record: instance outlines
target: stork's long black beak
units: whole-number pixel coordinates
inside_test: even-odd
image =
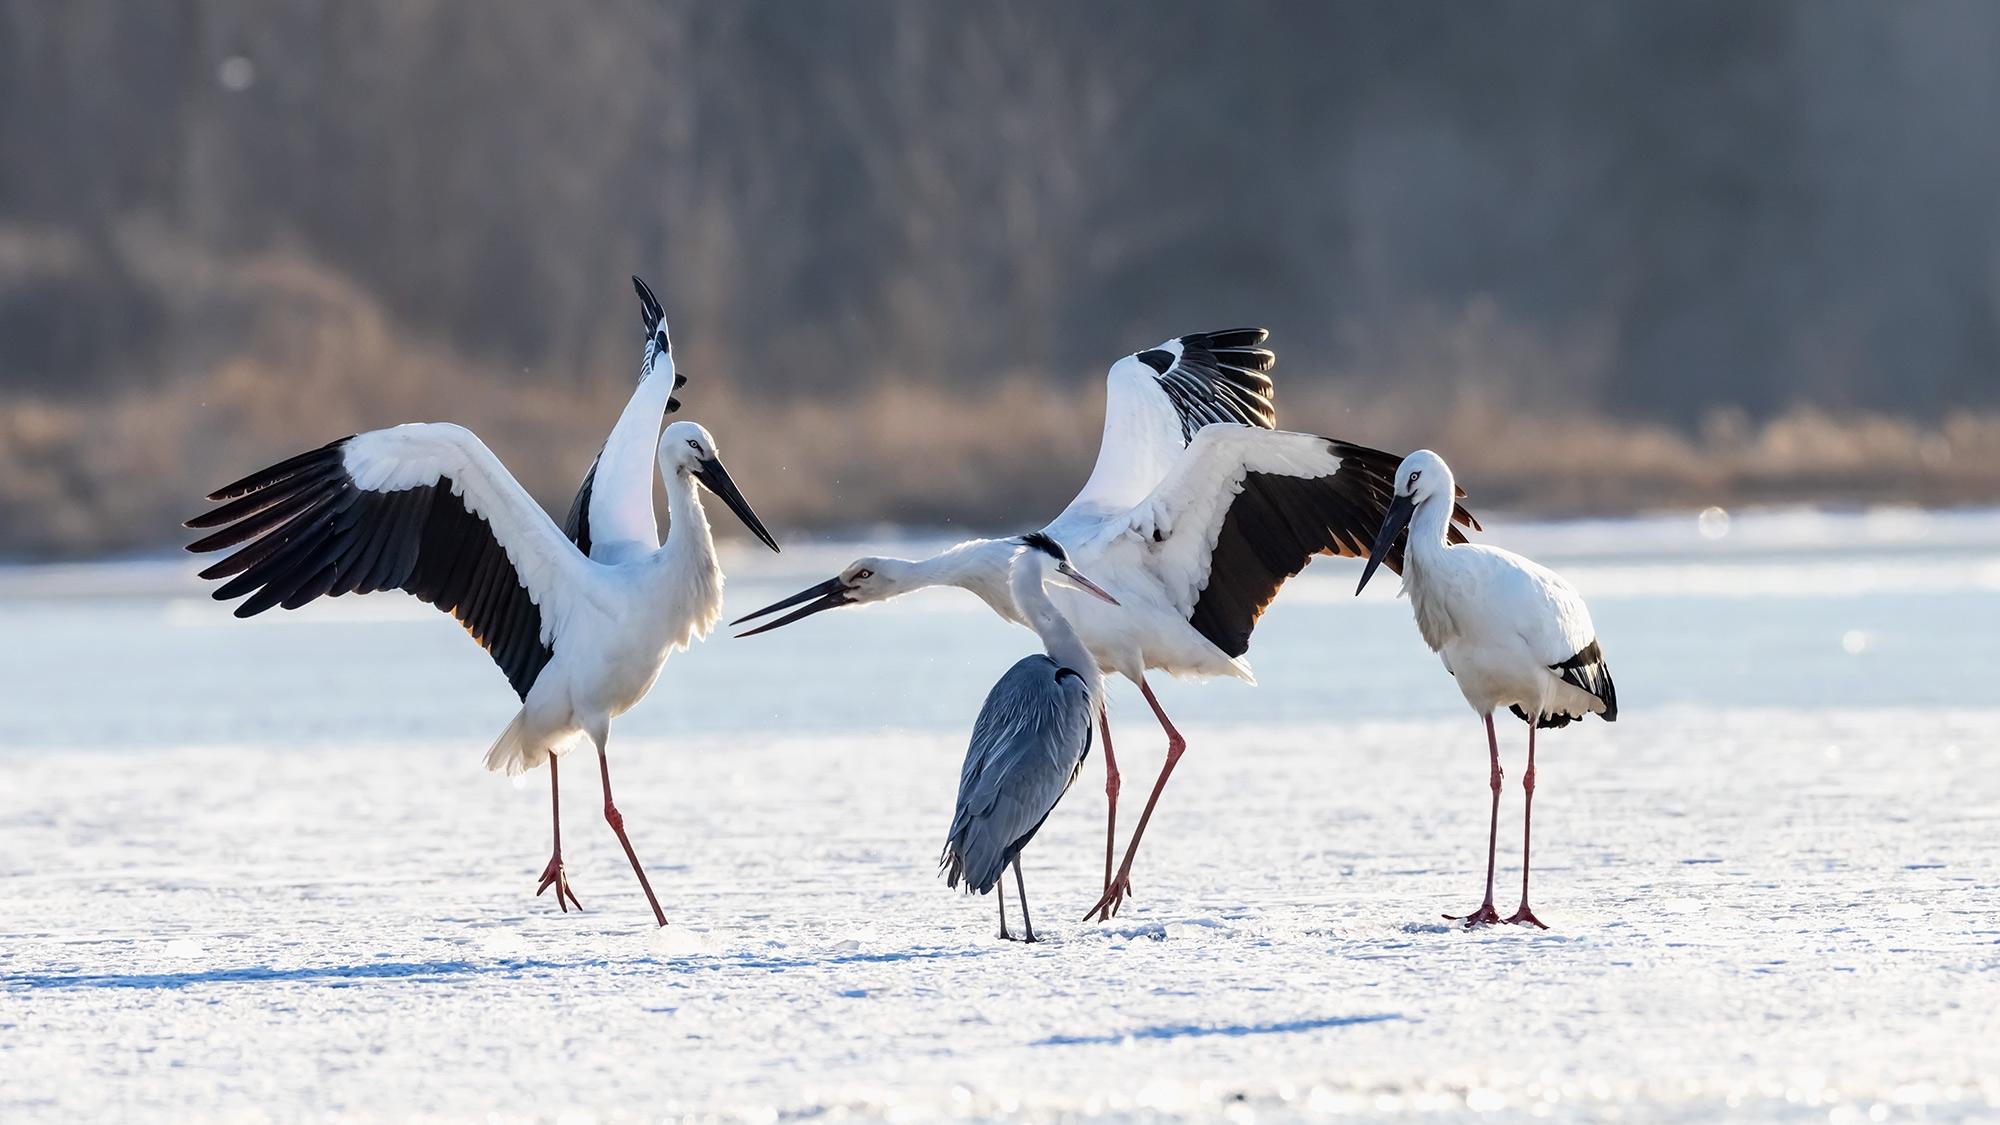
[[[822,611],[850,604],[853,600],[841,578],[837,576],[730,622],[732,627],[805,602],[811,603],[790,614],[738,635],[745,637],[772,630]]]
[[[754,535],[775,552],[779,550],[779,545],[752,509],[718,458],[711,457],[702,461],[692,476],[725,503]]]
[[[1409,524],[1415,512],[1415,502],[1411,497],[1398,495],[1388,510],[1381,528],[1371,548],[1370,555],[1356,589],[1358,595],[1388,555],[1396,538]]]

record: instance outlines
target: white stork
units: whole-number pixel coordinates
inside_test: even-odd
[[[537,894],[554,885],[562,909],[578,904],[561,861],[557,758],[587,738],[598,750],[606,820],[621,842],[660,926],[667,921],[628,838],[612,796],[605,750],[611,720],[645,697],[671,653],[708,634],[720,612],[723,578],[695,482],[717,494],[759,539],[776,551],[776,543],[723,468],[713,437],[699,424],[680,420],[657,432],[676,383],[667,330],[642,283],[648,334],[641,386],[617,424],[577,503],[588,522],[580,543],[572,543],[475,434],[454,424],[416,423],[349,436],[246,477],[208,496],[223,505],[188,521],[190,528],[220,529],[190,545],[191,552],[236,549],[200,576],[228,580],[213,593],[218,601],[244,597],[234,615],[247,618],[278,605],[293,610],[319,597],[401,588],[455,616],[504,672],[523,705],[485,756],[488,769],[515,774],[549,762],[555,842]],[[661,546],[652,510],[649,459],[655,462],[667,494],[671,533]]]
[[[1448,542],[1449,509],[1443,499],[1456,495],[1455,476],[1441,457],[1427,449],[1408,455],[1396,471],[1396,497],[1382,524],[1356,591],[1360,593],[1407,526],[1402,577],[1422,637],[1453,675],[1464,698],[1484,720],[1489,748],[1492,801],[1485,896],[1479,908],[1463,918],[1467,926],[1504,922],[1548,928],[1533,914],[1528,902],[1532,799],[1535,786],[1535,734],[1537,727],[1560,727],[1593,713],[1610,722],[1617,719],[1616,691],[1587,609],[1579,594],[1561,577],[1530,560],[1496,547]],[[1525,778],[1522,902],[1511,918],[1499,919],[1493,903],[1494,862],[1502,775],[1492,714],[1503,706],[1528,723],[1528,754]]]
[[[1052,593],[1100,666],[1137,684],[1168,739],[1167,755],[1124,856],[1113,873],[1119,779],[1107,720],[1101,715],[1108,806],[1104,895],[1089,911],[1107,920],[1123,903],[1136,850],[1165,784],[1187,745],[1146,682],[1148,668],[1191,677],[1231,676],[1255,683],[1246,656],[1252,629],[1283,583],[1320,553],[1359,557],[1391,500],[1393,454],[1314,435],[1276,431],[1269,369],[1275,361],[1259,328],[1183,336],[1117,361],[1108,374],[1106,415],[1100,455],[1084,489],[1042,533],[1064,544],[1073,560],[1112,593],[1121,610],[1062,588]],[[736,621],[737,625],[805,602],[803,608],[742,635],[763,632],[837,606],[880,601],[934,585],[968,589],[1009,622],[1030,624],[1009,590],[1009,565],[1022,539],[973,539],[923,561],[864,556],[835,577]]]

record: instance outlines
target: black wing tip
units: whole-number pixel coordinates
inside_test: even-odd
[[[1594,639],[1575,654],[1563,662],[1551,666],[1551,670],[1567,683],[1597,699],[1605,708],[1598,716],[1606,722],[1616,722],[1618,711],[1616,689],[1598,641]]]
[[[631,279],[638,297],[642,304],[642,313],[645,332],[650,335],[664,318],[663,307],[645,281],[634,274]]]
[[[1176,339],[1184,346],[1199,346],[1213,350],[1236,349],[1257,349],[1269,339],[1269,330],[1259,327],[1242,327],[1186,334]]]
[[[326,463],[358,435],[350,434],[329,442],[324,445],[279,461],[220,488],[206,495],[205,499],[211,502],[225,502],[292,477],[312,467]]]

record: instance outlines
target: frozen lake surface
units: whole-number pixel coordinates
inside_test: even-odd
[[[1261,685],[1165,683],[1160,694],[1191,738],[1134,874],[1139,897],[1108,927],[1077,921],[1101,877],[1102,771],[1094,760],[1025,858],[1040,945],[998,943],[992,901],[951,895],[934,874],[966,735],[985,688],[1035,641],[951,593],[823,616],[754,641],[721,637],[673,659],[652,697],[613,728],[620,805],[675,925],[658,933],[598,808],[589,768],[566,771],[566,853],[586,914],[564,916],[531,892],[548,850],[546,778],[485,775],[479,755],[513,710],[503,679],[447,618],[404,598],[353,599],[242,623],[202,598],[183,563],[0,570],[0,1120],[488,1117],[574,1120],[1121,1116],[1281,1120],[1319,1114],[1653,1120],[1994,1119],[2000,1098],[2000,515],[1739,515],[1724,538],[1701,537],[1692,518],[1493,528],[1488,537],[1562,568],[1588,595],[1621,691],[1622,719],[1547,733],[1539,763],[1535,906],[1553,931],[1457,931],[1438,916],[1475,906],[1484,869],[1485,765],[1481,731],[1386,584],[1349,599],[1358,564],[1324,560],[1286,590],[1253,641]],[[828,575],[857,550],[801,544],[776,560],[732,552],[729,609],[738,614]],[[1112,686],[1129,828],[1164,747],[1135,690]],[[1502,906],[1518,891],[1520,724],[1503,729]]]

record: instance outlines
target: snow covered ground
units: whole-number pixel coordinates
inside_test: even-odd
[[[454,626],[422,607],[376,597],[243,624],[198,599],[179,564],[0,573],[0,1120],[469,1118],[574,1120],[1119,1116],[1281,1120],[1323,1113],[1667,1120],[1995,1119],[2000,1106],[2000,517],[1739,517],[1726,539],[1697,536],[1692,520],[1494,529],[1493,540],[1541,552],[1585,588],[1618,679],[1625,716],[1546,735],[1537,797],[1536,907],[1554,930],[1461,932],[1438,917],[1477,903],[1487,800],[1481,731],[1389,592],[1352,601],[1353,564],[1321,563],[1279,601],[1251,650],[1263,686],[1170,684],[1162,694],[1191,737],[1134,875],[1139,896],[1111,926],[1079,922],[1102,871],[1102,769],[1094,761],[1026,857],[1039,946],[997,942],[992,901],[951,895],[934,876],[967,728],[987,685],[1034,642],[949,594],[824,617],[754,641],[718,639],[672,662],[653,698],[613,729],[620,806],[676,925],[657,933],[597,805],[589,769],[566,771],[566,851],[585,914],[564,916],[531,892],[547,851],[545,775],[510,782],[477,769],[486,743],[511,711],[504,683]],[[729,607],[740,613],[831,573],[853,550],[829,547],[736,566]],[[1162,748],[1135,692],[1113,687],[1129,827]],[[1521,730],[1506,724],[1501,901],[1518,892]]]

